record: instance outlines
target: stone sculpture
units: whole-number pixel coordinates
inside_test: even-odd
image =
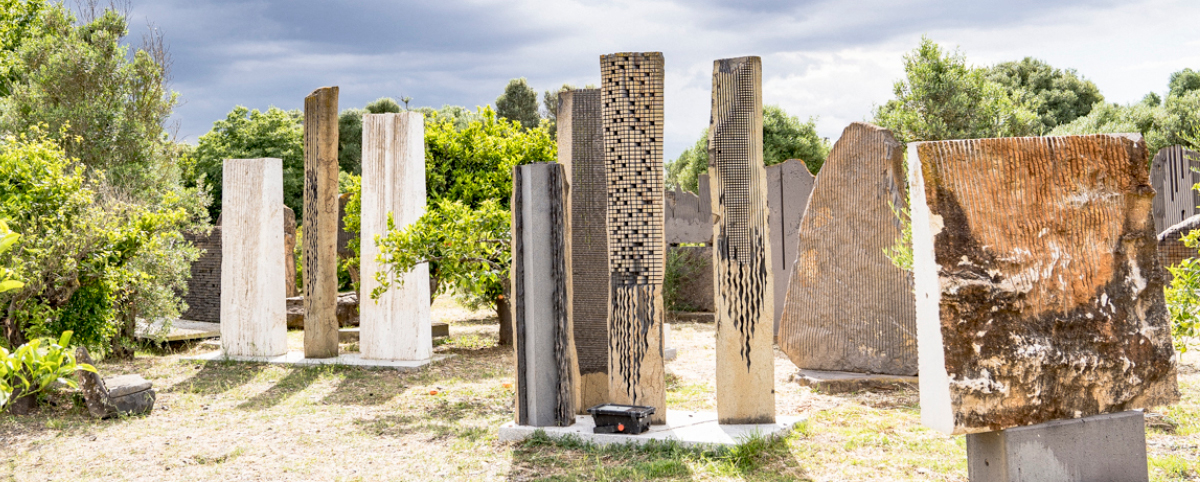
[[[284,280],[286,296],[290,297],[299,296],[299,291],[296,281],[296,261],[295,257],[296,239],[296,230],[297,226],[295,212],[290,208],[283,205],[284,231],[284,255],[285,265]]]
[[[284,278],[284,259],[278,254],[284,251],[284,228],[283,211],[279,208],[283,198],[281,158],[260,159],[228,159],[223,162],[222,224],[221,341],[225,355],[235,357],[268,357],[284,355],[287,351],[285,303],[286,292],[284,284],[279,281]]]
[[[660,52],[610,54],[601,57],[603,119],[606,173],[608,190],[608,243],[611,277],[609,325],[609,372],[610,402],[655,407],[652,423],[660,424],[666,421],[664,364],[662,349],[664,310],[662,295],[665,254],[663,219],[663,163],[662,159],[663,105],[663,56]]]
[[[562,165],[555,163],[536,163],[513,167],[512,228],[512,255],[511,282],[513,299],[518,397],[517,425],[542,426],[564,426],[572,424],[576,413],[573,375],[575,354],[571,322],[572,304],[570,222],[567,201],[566,171]]]
[[[1190,217],[1162,231],[1158,236],[1158,252],[1160,261],[1164,268],[1166,277],[1163,285],[1169,284],[1174,277],[1167,268],[1179,265],[1184,259],[1200,257],[1196,248],[1188,248],[1181,239],[1195,229],[1200,229],[1200,214]]]
[[[902,147],[885,128],[857,122],[847,127],[833,148],[816,181],[797,235],[797,254],[789,284],[778,337],[779,346],[797,366],[803,369],[914,376],[917,372],[917,342],[911,274],[895,266],[883,250],[895,244],[902,226],[890,206],[905,206]]]
[[[713,251],[715,318],[717,329],[716,352],[716,386],[718,419],[720,424],[762,424],[775,422],[774,388],[773,303],[774,292],[767,201],[767,180],[762,158],[761,59],[756,56],[714,61],[711,119],[708,148],[708,169],[714,195],[710,202],[714,212]]]
[[[913,250],[920,356],[921,419],[925,425],[948,434],[976,433],[1170,404],[1177,399],[1176,368],[1151,209],[1155,193],[1148,179],[1145,144],[1138,135],[1093,135],[1087,136],[984,139],[910,144],[907,162],[912,193]]]
[[[608,344],[609,270],[607,230],[607,193],[600,89],[577,89],[560,93],[558,116],[558,156],[569,177],[572,257],[572,295],[573,339],[576,349],[578,369],[576,393],[579,399],[575,406],[579,412],[607,401],[609,396],[608,377]]]
[[[803,161],[793,159],[766,167],[768,217],[771,236],[771,267],[774,283],[774,334],[778,334],[786,297],[787,288],[798,254],[799,230],[816,178],[812,175]]]
[[[305,98],[304,123],[304,154],[305,158],[303,264],[305,316],[304,353],[306,358],[331,358],[338,356],[338,327],[336,315],[337,287],[337,256],[336,245],[338,233],[338,87],[321,87]]]
[[[1178,145],[1160,149],[1152,161],[1150,174],[1151,184],[1157,194],[1154,199],[1153,212],[1156,230],[1161,233],[1168,228],[1192,216],[1200,213],[1200,191],[1193,190],[1192,186],[1200,182],[1200,172],[1195,171],[1200,167],[1200,152],[1190,151]]]
[[[368,296],[379,285],[375,274],[383,269],[376,260],[379,250],[374,241],[376,236],[386,234],[388,215],[392,215],[396,228],[402,228],[418,220],[425,210],[426,201],[424,156],[425,152],[423,115],[418,112],[368,114],[363,116],[361,235],[361,291],[365,298],[360,305],[360,351],[365,359],[423,361],[432,358],[432,346],[428,265],[422,263],[395,281],[379,299],[373,300]]]

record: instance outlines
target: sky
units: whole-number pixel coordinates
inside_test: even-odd
[[[599,84],[599,55],[627,51],[662,51],[666,62],[664,153],[668,162],[695,142],[709,121],[712,63],[717,59],[750,55],[762,56],[764,104],[776,104],[803,120],[815,116],[819,134],[835,142],[848,123],[870,119],[873,107],[892,99],[892,84],[903,77],[903,55],[917,47],[923,34],[945,47],[960,49],[973,65],[983,66],[1033,56],[1060,68],[1072,68],[1097,84],[1108,102],[1134,103],[1151,91],[1165,93],[1169,74],[1185,68],[1200,69],[1200,3],[1193,0],[1061,1],[1024,0],[964,2],[960,0],[864,1],[781,0],[728,2],[713,0],[455,0],[395,1],[373,0],[131,0],[129,38],[136,43],[149,28],[157,28],[166,41],[171,57],[171,87],[182,95],[174,116],[179,140],[193,143],[237,105],[264,110],[271,106],[298,110],[307,94],[320,86],[340,86],[340,108],[361,107],[378,97],[412,97],[411,106],[464,105],[470,107],[492,104],[510,79],[523,77],[540,92],[564,85]]]

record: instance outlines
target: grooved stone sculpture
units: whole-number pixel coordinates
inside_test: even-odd
[[[281,158],[229,159],[223,162],[222,222],[221,343],[225,355],[235,357],[270,357],[283,355],[287,353],[286,320],[284,273],[284,259],[279,254],[284,251],[284,229],[283,210],[279,208],[283,198]]]
[[[774,423],[773,274],[770,266],[771,252],[767,204],[767,181],[762,155],[761,59],[756,56],[714,61],[711,116],[708,149],[708,168],[713,196],[711,203],[714,212],[713,255],[716,338],[716,386],[718,421],[722,424],[751,424]]]
[[[338,233],[338,87],[321,87],[305,98],[304,125],[304,154],[305,158],[303,262],[304,302],[305,307],[304,352],[306,358],[330,358],[338,356],[338,324],[336,316],[337,288],[337,256],[336,245]]]
[[[702,198],[696,194],[677,188],[665,192],[664,211],[664,221],[667,245],[671,246],[685,243],[695,243],[712,244],[712,215],[708,197]]]
[[[579,400],[575,407],[580,411],[607,402],[609,397],[608,358],[609,260],[607,233],[607,193],[600,89],[577,89],[560,93],[558,116],[558,157],[569,176],[572,258],[572,292],[573,340],[576,348],[578,371],[576,394]]]
[[[774,291],[774,326],[773,333],[777,336],[784,308],[788,284],[798,255],[799,230],[811,192],[816,180],[802,160],[793,159],[766,167],[767,199],[769,225]]]
[[[899,208],[905,204],[901,146],[887,129],[856,122],[846,128],[825,162],[813,188],[798,234],[797,253],[789,284],[778,337],[779,346],[800,369],[902,375],[917,374],[917,345],[911,274],[895,266],[882,250],[895,244],[902,228],[889,203]]]
[[[396,228],[402,228],[418,220],[425,210],[426,201],[424,156],[425,152],[423,115],[417,112],[383,114],[367,114],[363,116],[362,153],[361,254],[361,291],[364,295],[360,307],[360,350],[364,359],[423,361],[432,357],[429,279],[427,264],[421,264],[395,281],[378,300],[370,299],[370,294],[379,284],[374,275],[383,269],[376,260],[379,250],[374,241],[376,235],[386,235],[388,216],[392,215]]]
[[[1153,210],[1156,232],[1161,233],[1168,228],[1192,216],[1200,213],[1200,192],[1192,189],[1193,185],[1200,183],[1200,173],[1193,170],[1200,167],[1200,152],[1191,151],[1179,146],[1171,146],[1159,150],[1152,161],[1150,175],[1151,185],[1157,193],[1154,199]]]
[[[908,165],[912,194],[913,258],[920,343],[920,390],[922,422],[947,434],[976,433],[1170,404],[1178,399],[1176,358],[1172,343],[1151,208],[1155,194],[1148,181],[1145,143],[1136,135],[1092,135],[1086,136],[986,139],[916,143],[909,146]]]
[[[608,243],[611,278],[609,325],[609,372],[610,402],[655,407],[652,424],[666,422],[664,362],[662,348],[664,312],[662,287],[665,264],[663,217],[663,58],[661,52],[609,54],[601,57],[603,119],[606,173],[608,190]]]
[[[512,228],[513,233],[511,283],[514,302],[515,352],[518,390],[517,424],[533,426],[564,426],[573,424],[576,413],[573,375],[574,353],[571,317],[571,272],[570,222],[568,209],[566,171],[562,165],[555,163],[536,163],[513,167]]]

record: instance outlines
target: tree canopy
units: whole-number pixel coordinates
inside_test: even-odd
[[[525,78],[511,79],[502,94],[495,101],[495,112],[501,118],[518,122],[525,129],[535,128],[539,125],[541,118],[539,114],[537,92],[529,86]]]
[[[1056,127],[1070,122],[1089,113],[1093,105],[1104,100],[1097,86],[1091,81],[1081,78],[1074,69],[1058,69],[1041,60],[1027,57],[1022,60],[1000,63],[988,69],[987,76],[988,80],[998,83],[1014,94],[1022,97],[1027,104],[1035,107],[1041,123],[1038,133],[1047,133]]]
[[[1153,93],[1138,103],[1127,105],[1097,103],[1090,113],[1052,131],[1051,135],[1075,135],[1105,133],[1140,133],[1145,138],[1151,157],[1160,149],[1174,145],[1182,145],[1200,149],[1200,88],[1190,89],[1192,78],[1200,79],[1192,69],[1185,69],[1172,74],[1168,80],[1168,92],[1166,98],[1162,99]]]

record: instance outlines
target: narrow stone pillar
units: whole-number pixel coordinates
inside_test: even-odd
[[[665,381],[662,339],[664,312],[662,287],[665,264],[663,158],[663,55],[659,52],[610,54],[601,57],[603,120],[607,187],[608,246],[610,258],[609,369],[610,402],[656,407],[651,423],[661,424],[666,422]]]
[[[575,354],[571,318],[571,272],[570,221],[567,206],[566,172],[562,165],[555,163],[537,163],[513,167],[512,228],[512,295],[514,304],[515,348],[518,391],[517,424],[534,426],[565,426],[573,423],[576,412],[572,369]]]
[[[605,170],[600,89],[578,89],[560,93],[558,116],[558,146],[559,163],[564,165],[569,176],[572,256],[573,329],[578,369],[576,393],[578,397],[577,409],[581,411],[609,401],[608,364],[608,313],[610,284],[607,233],[607,180]]]
[[[304,323],[304,353],[306,358],[332,358],[338,355],[338,323],[336,315],[337,294],[337,256],[336,247],[338,227],[338,87],[322,87],[305,98],[304,141],[305,171],[303,226],[304,257],[303,264],[305,318]]]
[[[299,290],[296,284],[296,262],[295,255],[296,233],[297,226],[295,214],[286,204],[283,208],[285,246],[284,247],[284,261],[285,265],[284,280],[286,296],[291,297],[299,296]]]
[[[767,187],[762,148],[761,59],[756,56],[714,61],[711,120],[708,149],[708,168],[712,191],[711,205],[714,212],[713,249],[715,320],[717,329],[716,352],[716,385],[718,420],[720,424],[762,424],[775,422],[773,338],[774,292],[767,201]]]
[[[375,261],[379,251],[374,237],[386,234],[388,215],[392,214],[396,229],[401,229],[415,222],[424,214],[426,205],[423,115],[416,112],[369,114],[363,116],[362,157],[360,343],[360,352],[365,359],[424,361],[432,357],[429,274],[427,264],[422,264],[398,278],[378,300],[371,299],[370,294],[379,284],[374,276],[386,268]]]
[[[284,248],[284,227],[283,212],[279,207],[283,199],[282,159],[266,158],[262,159],[227,159],[223,164],[222,222],[221,313],[221,340],[224,353],[232,357],[273,357],[287,354],[285,287],[279,280],[284,277],[284,259],[278,255]]]

